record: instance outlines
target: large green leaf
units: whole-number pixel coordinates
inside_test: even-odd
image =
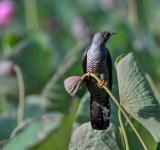
[[[81,150],[91,150],[89,149],[96,150],[109,150],[113,149],[115,150],[119,150],[118,146],[116,142],[116,137],[115,126],[113,126],[113,124],[106,130],[94,130],[91,126],[90,122],[89,122],[87,123],[86,123],[77,128],[73,134],[71,140],[69,147],[70,150],[76,150],[74,149]]]
[[[14,133],[7,143],[4,145],[3,149],[6,150],[22,150],[27,149],[33,146],[38,144],[44,140],[52,133],[59,128],[62,118],[62,116],[58,114],[54,114],[50,115],[45,115],[32,120],[26,123],[21,127],[20,127],[14,131]]]
[[[138,121],[149,131],[156,141],[160,142],[160,106],[154,95],[148,82],[143,71],[143,70],[135,57],[133,53],[129,53],[129,54],[119,61],[116,66],[118,78],[119,91],[120,97],[120,102],[126,111]]]
[[[149,150],[157,150],[157,144],[151,135],[145,127],[144,127],[134,119],[132,119],[132,122],[140,135],[142,138],[144,142],[148,149]],[[141,143],[135,134],[132,129],[129,125],[129,124],[126,123],[125,125],[126,133],[128,138],[129,144],[130,149],[133,150],[139,150],[143,149],[143,147]]]
[[[145,144],[146,145],[148,150],[157,150],[156,147],[157,149],[157,144],[151,135],[146,128],[139,123],[134,118],[130,118],[134,126],[143,140]],[[126,131],[128,141],[129,145],[128,145],[130,150],[139,150],[143,149],[142,143],[140,141],[136,135],[133,131],[133,130],[125,119],[125,117],[123,116],[121,116],[121,119],[123,123],[125,131]]]
[[[67,114],[64,115],[62,122],[58,130],[57,130],[53,132],[51,132],[49,136],[45,138],[45,140],[40,143],[39,144],[32,147],[31,150],[64,150],[68,149],[68,147],[71,135],[72,128],[72,124],[75,117],[75,113],[77,109],[78,103],[78,101],[73,101],[72,105],[71,106],[72,111],[71,111]]]

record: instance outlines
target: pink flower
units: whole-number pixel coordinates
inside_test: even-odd
[[[15,3],[11,0],[3,0],[1,1],[0,2],[0,26],[4,26],[8,25],[11,21],[15,13]]]

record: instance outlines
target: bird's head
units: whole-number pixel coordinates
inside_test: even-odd
[[[105,44],[112,35],[117,34],[115,33],[111,33],[107,31],[103,31],[105,32],[99,32],[95,34],[92,40],[93,43],[95,44],[102,45],[100,44]]]

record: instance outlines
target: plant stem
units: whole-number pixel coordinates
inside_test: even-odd
[[[121,141],[123,148],[124,150],[125,148],[125,143],[123,135],[122,129],[119,125],[118,129],[121,137]]]
[[[124,125],[123,120],[120,109],[118,109],[118,116],[120,124],[122,131],[124,139],[125,145],[125,149],[128,150],[130,149],[129,146],[127,135],[125,129]]]
[[[144,148],[144,150],[148,150],[148,149],[145,144],[143,140],[134,126],[127,115],[127,114],[123,108],[121,106],[112,93],[106,85],[103,85],[102,87],[110,96],[119,109],[122,113],[131,127],[133,131],[134,131],[141,143]],[[100,82],[101,81],[95,74],[91,73],[87,73],[83,75],[86,76],[90,76],[97,80],[97,82]]]
[[[22,73],[19,67],[20,66],[15,65],[14,68],[14,70],[16,74],[18,82],[19,92],[19,104],[18,108],[17,123],[18,125],[23,121],[24,117],[24,97],[25,93],[24,84]]]
[[[25,14],[26,27],[29,32],[37,31],[39,28],[38,16],[37,11],[37,0],[24,0]]]

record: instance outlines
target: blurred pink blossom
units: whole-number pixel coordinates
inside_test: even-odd
[[[0,3],[0,26],[4,26],[8,25],[11,21],[15,13],[15,5],[14,1],[10,0],[1,0]]]

